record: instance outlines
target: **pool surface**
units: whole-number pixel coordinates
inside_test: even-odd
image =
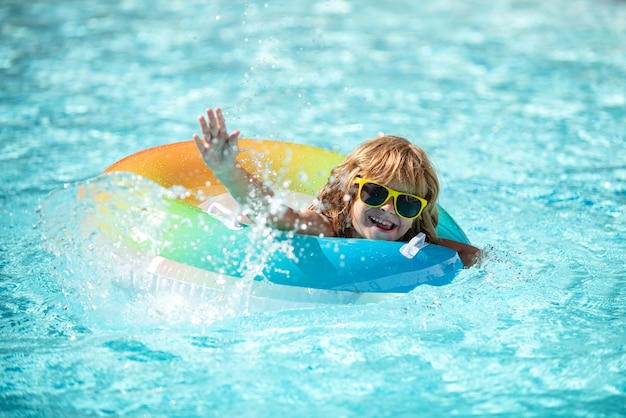
[[[304,417],[513,416],[624,417],[626,408],[626,2],[605,0],[503,1],[304,1],[276,2],[124,0],[118,2],[6,0],[0,4],[0,400],[0,416],[171,416]],[[404,136],[427,150],[438,172],[442,188],[440,202],[487,255],[482,265],[462,271],[449,286],[420,286],[405,296],[371,304],[256,313],[248,311],[246,285],[221,306],[189,303],[181,297],[134,293],[115,284],[121,274],[133,274],[133,266],[117,262],[113,251],[64,238],[63,228],[79,230],[83,208],[72,200],[72,191],[94,181],[113,185],[111,178],[97,177],[109,164],[147,147],[188,139],[197,131],[196,118],[208,106],[222,106],[230,126],[247,137],[285,140],[346,152],[380,132]],[[43,210],[52,191],[61,203]]]

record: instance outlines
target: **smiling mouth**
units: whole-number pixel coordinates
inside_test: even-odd
[[[397,225],[389,221],[373,216],[369,216],[370,221],[377,227],[386,231],[390,231],[394,229]]]

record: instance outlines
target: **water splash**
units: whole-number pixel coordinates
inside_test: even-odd
[[[249,248],[242,248],[233,253],[224,252],[224,263],[238,263],[241,277],[227,292],[208,292],[202,285],[191,282],[181,282],[151,273],[149,267],[162,250],[173,245],[166,231],[182,227],[189,220],[178,216],[172,216],[169,210],[170,200],[185,192],[178,189],[167,190],[144,178],[126,173],[105,174],[81,183],[68,185],[50,194],[42,204],[40,215],[42,221],[44,248],[56,256],[56,268],[52,271],[71,303],[74,313],[80,317],[107,327],[128,327],[140,323],[144,326],[151,322],[157,327],[191,324],[207,324],[229,317],[248,314],[250,288],[255,278],[262,277],[264,267],[277,246],[289,246],[288,241],[275,239],[275,232],[261,222],[251,229]],[[196,246],[201,257],[201,243],[185,243]]]

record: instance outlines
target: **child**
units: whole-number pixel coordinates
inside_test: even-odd
[[[458,253],[465,266],[470,266],[477,262],[481,251],[470,245],[450,240],[438,238],[436,231],[438,220],[437,199],[439,190],[438,179],[424,151],[403,138],[392,136],[384,136],[370,140],[355,149],[347,159],[332,170],[328,181],[311,207],[300,212],[284,205],[277,209],[271,201],[274,192],[243,169],[237,162],[239,131],[228,133],[222,112],[219,108],[215,110],[207,109],[207,120],[203,115],[199,117],[203,140],[195,133],[193,138],[205,162],[241,206],[254,207],[260,204],[264,206],[263,213],[268,215],[268,225],[281,230],[292,230],[298,233],[331,237],[344,237],[394,241],[408,241],[420,232],[425,233],[427,241],[453,249]]]

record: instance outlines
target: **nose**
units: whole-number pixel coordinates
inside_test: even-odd
[[[389,198],[380,208],[386,212],[391,212],[395,213],[394,197],[389,197]]]

